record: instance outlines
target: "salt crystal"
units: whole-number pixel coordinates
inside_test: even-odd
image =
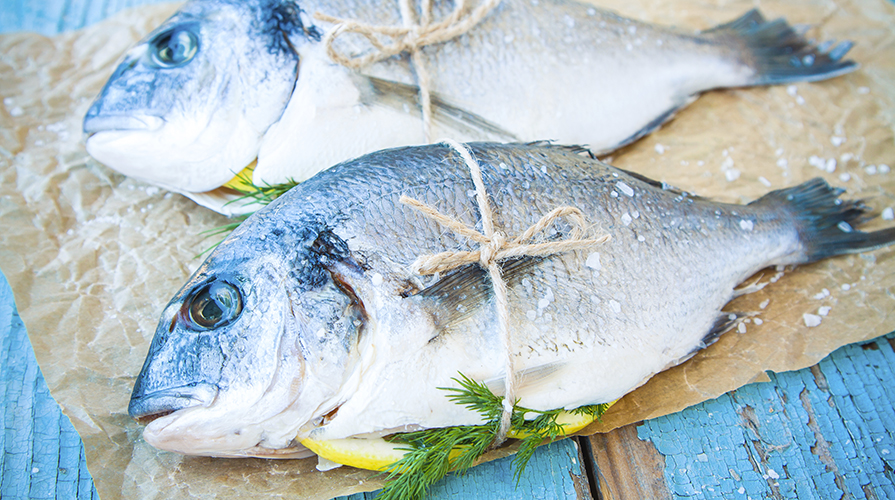
[[[625,183],[621,181],[620,181],[616,183],[616,185],[621,192],[626,195],[630,197],[633,197],[634,193],[633,189],[628,185]]]
[[[779,148],[775,151],[775,155],[779,157],[780,155],[781,157],[784,152],[784,150],[783,148]]]
[[[745,488],[742,486],[740,486],[737,491],[738,493],[738,494],[742,495],[745,494]]]
[[[753,221],[749,220],[741,220],[739,223],[740,228],[746,231],[752,231],[754,227],[754,225]]]
[[[878,166],[878,172],[882,174],[886,174],[890,172],[890,168],[887,164],[882,164]]]
[[[3,99],[3,104],[8,107],[12,106],[14,102],[14,101],[11,97],[7,97]]]
[[[736,180],[740,177],[740,171],[734,168],[725,171],[725,177],[728,182],[732,182]]]
[[[844,153],[844,154],[840,156],[840,161],[843,163],[847,162],[853,159],[854,155],[851,153]]]
[[[626,226],[630,225],[633,219],[632,218],[628,213],[624,213],[621,217],[621,219],[622,223]]]
[[[857,90],[859,94],[867,94],[871,91],[870,90],[868,87],[864,86],[860,87]]]
[[[836,147],[838,147],[846,141],[846,137],[836,136],[832,136],[831,139],[831,144]]]
[[[779,158],[776,163],[777,166],[781,168],[785,168],[788,164],[788,160],[784,158]]]
[[[841,173],[839,176],[840,181],[843,182],[848,182],[851,178],[850,174],[848,173]]]
[[[873,175],[877,173],[877,167],[874,165],[869,165],[865,167],[865,172],[869,175]]]
[[[851,286],[850,284],[844,284],[840,286],[843,291],[847,291],[850,290]]]
[[[537,314],[536,311],[532,310],[528,310],[527,312],[526,310],[526,316],[529,321],[533,321],[537,318]]]
[[[780,477],[778,473],[772,469],[767,469],[767,475],[772,479],[779,479],[779,477]]]
[[[831,308],[830,306],[823,306],[818,309],[818,315],[823,316],[828,316],[829,312],[830,312]]]
[[[759,182],[762,184],[766,187],[771,187],[772,184],[771,183],[769,180],[762,176],[758,177]]]
[[[611,191],[610,194],[610,196],[614,198],[618,197],[618,193],[615,191]]]
[[[816,300],[820,300],[826,298],[830,296],[830,292],[827,288],[823,288],[821,292],[815,294],[813,298]]]
[[[825,167],[825,161],[821,158],[815,155],[813,155],[809,157],[808,161],[809,165],[815,166],[816,168],[820,169],[824,169]]]
[[[759,304],[759,308],[762,309],[764,309],[769,305],[770,299],[766,299]]]
[[[541,298],[538,302],[538,309],[544,309],[548,307],[550,303],[550,301],[549,300],[545,298]]]
[[[794,85],[789,85],[786,90],[789,95],[792,96],[796,96],[798,92],[798,88]]]
[[[379,273],[373,273],[371,277],[371,281],[374,286],[381,286],[384,281],[384,280],[383,276]]]
[[[822,318],[816,315],[808,313],[804,313],[803,318],[804,322],[807,327],[815,327],[821,325]]]
[[[665,147],[661,144],[656,144],[655,146],[655,150],[657,154],[661,155],[664,154],[665,150]]]
[[[753,320],[754,324],[759,325],[763,324],[763,320],[762,320],[759,318],[754,318]]]
[[[734,166],[734,162],[733,158],[728,156],[724,160],[721,165],[721,169],[723,170],[732,168]]]
[[[13,117],[17,117],[21,116],[25,113],[24,112],[23,108],[19,106],[16,106],[9,110],[9,114]]]
[[[600,256],[599,253],[594,252],[589,254],[586,260],[585,265],[589,268],[595,270],[600,270],[601,268]]]
[[[833,158],[830,158],[826,160],[825,165],[825,170],[829,173],[831,173],[835,171],[837,165],[837,161]]]
[[[740,323],[737,328],[738,329],[738,333],[746,333],[747,329],[745,323]]]
[[[619,302],[613,299],[612,298],[609,302],[610,308],[611,308],[613,312],[617,314],[621,312],[621,306]]]
[[[638,235],[637,239],[639,242],[643,242],[645,241],[645,237],[641,235]]]
[[[800,96],[796,96],[796,103],[800,105],[804,105],[806,101],[805,100],[802,96],[798,95]]]
[[[886,207],[882,212],[881,216],[883,220],[891,220],[895,219],[895,212],[893,212],[893,207]]]

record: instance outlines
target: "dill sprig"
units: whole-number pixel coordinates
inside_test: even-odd
[[[246,205],[255,204],[263,206],[268,204],[300,183],[290,177],[286,182],[271,184],[265,182],[263,186],[255,184],[250,173],[242,172],[236,175],[237,181],[228,187],[238,192],[241,196],[227,203],[240,203]]]
[[[265,206],[300,183],[291,179],[283,183],[273,184],[255,185],[249,173],[241,172],[235,178],[239,181],[227,186],[241,195],[225,204],[238,203],[247,206],[255,203],[261,207]],[[214,249],[234,230],[254,212],[250,212],[233,218],[233,222],[212,228],[201,233],[206,239],[215,236],[224,235],[194,258],[200,258]]]
[[[471,467],[491,446],[497,434],[502,410],[502,398],[495,396],[486,385],[460,374],[460,378],[452,379],[461,386],[457,388],[439,388],[450,393],[447,397],[452,401],[478,413],[486,423],[481,425],[447,427],[392,435],[388,440],[408,445],[404,457],[389,466],[384,473],[387,484],[377,496],[376,500],[418,500],[424,497],[429,487],[452,471],[463,473]],[[514,404],[511,420],[513,432],[522,437],[520,446],[513,460],[514,476],[517,483],[537,447],[545,441],[552,441],[564,435],[563,424],[556,422],[563,409],[544,411],[522,407]],[[582,406],[572,413],[598,418],[609,408],[608,404]],[[537,415],[534,419],[525,420],[530,415]]]

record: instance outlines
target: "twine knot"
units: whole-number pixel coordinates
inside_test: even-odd
[[[586,219],[578,208],[568,206],[555,208],[517,237],[508,242],[506,235],[494,229],[494,217],[484,185],[480,166],[467,147],[452,140],[441,141],[460,154],[469,169],[476,191],[476,199],[482,220],[483,232],[479,232],[454,218],[443,214],[418,200],[402,195],[400,201],[460,235],[479,243],[480,247],[475,251],[444,252],[432,255],[421,255],[410,267],[415,274],[428,275],[450,270],[462,265],[478,263],[488,271],[493,290],[505,368],[505,388],[500,425],[492,447],[497,447],[505,440],[510,427],[513,408],[517,400],[515,396],[516,372],[513,367],[513,360],[509,327],[509,315],[506,284],[501,276],[499,262],[506,259],[527,256],[545,256],[588,248],[608,241],[611,237],[607,235],[592,239],[583,239]],[[567,218],[574,226],[571,236],[565,240],[534,244],[528,242],[545,230],[558,218]]]
[[[490,239],[489,243],[482,246],[480,250],[480,254],[479,261],[482,266],[486,268],[497,260],[496,258],[499,252],[503,249],[507,242],[504,234],[500,232],[495,232]]]
[[[421,49],[426,46],[446,42],[469,31],[500,4],[501,0],[485,0],[480,4],[471,9],[467,8],[466,0],[456,0],[454,10],[443,20],[435,22],[431,19],[431,0],[420,0],[421,17],[417,19],[416,10],[409,0],[398,0],[402,19],[402,27],[374,25],[350,19],[339,18],[318,12],[314,14],[315,19],[336,25],[325,36],[323,42],[329,57],[335,62],[351,69],[359,69],[404,52],[410,53],[420,92],[420,104],[423,116],[423,126],[427,141],[431,142],[431,132],[432,112],[430,91],[431,87],[428,71],[421,55]],[[363,36],[371,45],[373,50],[364,55],[348,56],[341,53],[334,46],[335,40],[344,33],[353,33]]]

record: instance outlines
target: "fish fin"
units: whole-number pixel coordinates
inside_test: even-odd
[[[734,312],[721,312],[716,318],[709,330],[696,345],[692,350],[682,357],[669,364],[666,368],[678,365],[691,358],[697,353],[715,343],[724,334],[734,329],[747,317],[754,316],[754,313]]]
[[[491,287],[487,280],[485,271],[479,265],[468,265],[439,279],[430,285],[411,296],[432,300],[437,305],[436,312],[437,323],[444,329],[471,317],[485,304],[490,300],[493,292]],[[542,260],[541,258],[527,257],[510,259],[501,263],[501,274],[509,287],[521,281],[531,267]]]
[[[698,96],[687,96],[682,102],[667,110],[634,133],[618,143],[608,148],[593,152],[598,156],[603,156],[635,142],[659,129],[662,125],[671,120],[679,111],[695,101]]]
[[[844,189],[831,187],[822,178],[816,178],[794,187],[773,191],[754,201],[750,205],[767,206],[773,209],[782,209],[788,212],[794,219],[799,236],[801,257],[796,263],[812,262],[836,255],[863,252],[895,244],[895,227],[871,232],[858,231],[855,227],[871,219],[868,215],[869,209],[861,200],[839,200],[839,196],[844,193]]]
[[[518,142],[518,138],[498,125],[476,114],[448,102],[437,94],[431,93],[431,100],[434,122],[466,135],[477,137],[486,136],[501,142]],[[369,82],[371,93],[362,100],[367,104],[382,104],[398,109],[404,109],[408,107],[416,112],[421,112],[421,107],[419,101],[419,87],[374,77],[366,77]]]
[[[783,19],[768,21],[754,8],[739,18],[704,31],[703,34],[710,34],[735,42],[744,47],[743,61],[755,72],[748,85],[764,85],[781,84],[800,81],[817,81],[827,79],[854,71],[859,65],[852,60],[841,60],[853,45],[849,40],[835,44],[832,40],[815,46]]]
[[[687,198],[701,200],[707,200],[707,198],[699,196],[676,187],[667,183],[654,180],[636,172],[631,171],[614,167],[619,170],[636,179],[649,185],[667,192],[683,196]]]
[[[548,383],[569,363],[556,361],[542,365],[531,367],[521,370],[515,372],[517,382],[516,387],[517,394],[527,391],[533,390],[540,386]],[[499,397],[503,397],[505,390],[505,377],[494,377],[483,382],[493,394]]]

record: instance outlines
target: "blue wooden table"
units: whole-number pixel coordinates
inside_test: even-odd
[[[607,498],[797,498],[801,499],[856,498],[880,499],[895,498],[895,391],[892,382],[895,369],[895,333],[865,343],[843,347],[812,368],[770,375],[771,382],[753,384],[674,414],[625,427],[607,434],[565,440],[540,448],[516,488],[509,459],[497,460],[472,469],[467,475],[448,478],[433,489],[431,498]],[[4,499],[93,499],[98,496],[85,463],[83,447],[74,429],[50,395],[43,380],[6,279],[0,279],[0,418],[5,426],[0,436],[0,496]],[[0,32],[30,30],[49,35],[93,23],[123,8],[154,0],[59,0],[33,4],[22,1],[1,0]],[[345,498],[371,498],[374,494],[360,494]]]

